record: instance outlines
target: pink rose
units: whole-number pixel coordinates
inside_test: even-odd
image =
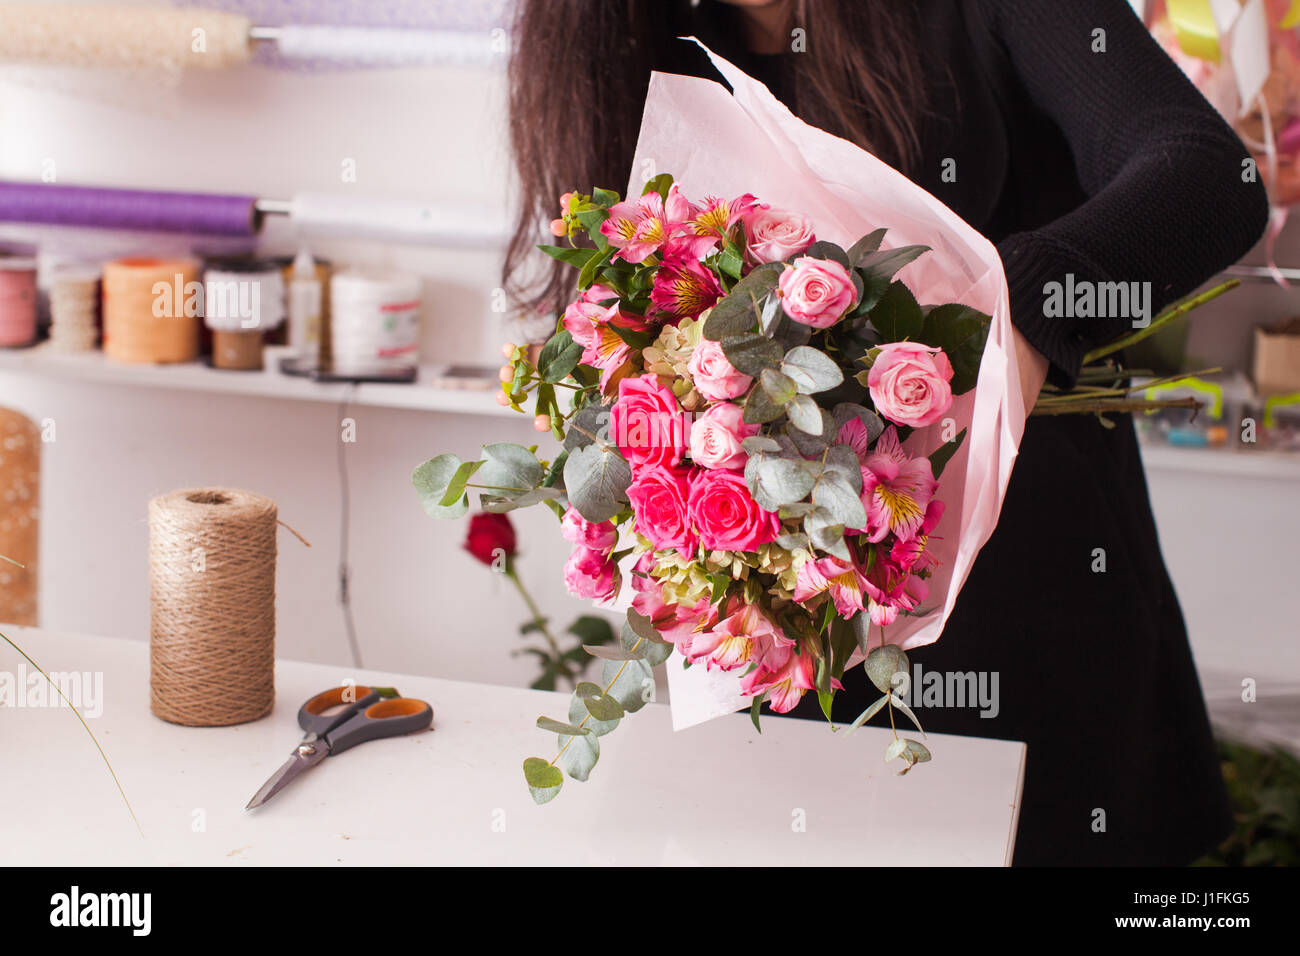
[[[709,469],[742,469],[749,458],[741,444],[744,439],[759,434],[759,425],[748,425],[743,422],[744,409],[740,406],[726,401],[714,406],[692,424],[690,439],[690,454],[695,463]]]
[[[816,329],[825,329],[835,324],[856,301],[856,290],[848,271],[837,262],[806,257],[795,259],[793,267],[784,269],[779,279],[778,288],[784,311],[793,320]]]
[[[752,377],[737,371],[726,357],[719,342],[704,339],[693,351],[687,368],[699,393],[710,401],[722,401],[741,396],[747,392],[753,381]]]
[[[697,541],[688,518],[688,484],[686,470],[647,465],[640,470],[626,493],[634,511],[636,530],[649,540],[655,550],[677,549],[684,555],[690,556],[695,550]]]
[[[588,521],[575,509],[571,507],[566,511],[561,524],[561,534],[569,542],[602,552],[612,551],[618,543],[618,532],[613,523],[609,521],[594,523]]]
[[[621,379],[618,388],[618,399],[611,409],[612,439],[635,472],[639,467],[659,465],[671,468],[680,462],[686,449],[686,419],[676,397],[671,390],[660,385],[657,377],[653,373]]]
[[[898,342],[883,345],[869,372],[868,381],[869,392],[878,412],[886,418],[900,425],[923,427],[938,421],[951,407],[953,399],[950,384],[954,371],[943,350],[912,342]]]
[[[617,566],[606,553],[579,545],[572,553],[564,568],[564,581],[570,593],[580,598],[601,601],[612,599],[618,592],[621,581]]]
[[[800,214],[773,208],[769,208],[747,215],[744,220],[747,245],[746,256],[753,263],[778,262],[803,252],[816,241],[811,222]]]
[[[754,551],[761,545],[775,539],[780,533],[780,520],[778,515],[760,508],[750,495],[743,475],[733,471],[696,469],[690,480],[689,515],[704,547],[709,550]]]

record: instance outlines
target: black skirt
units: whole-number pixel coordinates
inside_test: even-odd
[[[1014,861],[1018,865],[1183,865],[1221,843],[1232,827],[1230,809],[1182,616],[1161,556],[1132,420],[1119,415],[1112,430],[1083,415],[1030,418],[997,529],[979,556],[939,642],[910,652],[913,671],[983,675],[987,690],[996,671],[998,695],[993,707],[967,700],[964,706],[921,707],[916,712],[926,731],[1025,741],[1029,747]],[[833,710],[836,721],[850,721],[879,695],[859,667],[847,674]],[[823,719],[815,694],[807,694],[792,716]],[[937,746],[933,759],[943,761],[943,747]]]

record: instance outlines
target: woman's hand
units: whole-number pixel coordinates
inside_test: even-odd
[[[1022,397],[1026,416],[1032,411],[1042,387],[1046,379],[1049,363],[1048,359],[1028,342],[1019,329],[1013,328],[1014,357],[1019,370]]]

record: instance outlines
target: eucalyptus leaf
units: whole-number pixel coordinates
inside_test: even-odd
[[[586,406],[570,419],[564,442],[565,449],[571,451],[581,448],[593,443],[592,435],[601,440],[608,441],[610,422],[610,409],[606,406],[597,404]]]
[[[737,335],[730,335],[722,339],[721,344],[723,353],[734,368],[743,373],[752,377],[757,377],[766,370],[774,369],[781,365],[782,357],[782,348],[780,344],[762,335],[747,332]]]
[[[781,372],[793,380],[802,394],[813,394],[834,388],[843,382],[843,374],[837,363],[824,352],[811,346],[799,346],[789,350],[780,364]]]
[[[862,472],[861,465],[856,452],[852,447],[842,444],[832,445],[827,451],[825,459],[825,472],[834,475],[849,485],[854,493],[860,495],[863,487]]]
[[[837,436],[845,424],[855,419],[861,421],[866,429],[868,443],[872,443],[883,433],[884,424],[881,418],[873,411],[864,406],[852,403],[842,403],[835,406],[832,413],[834,429]]]
[[[612,696],[604,693],[598,684],[590,682],[580,682],[575,690],[575,695],[582,701],[584,706],[591,717],[599,721],[606,722],[616,721],[622,718],[625,712],[621,704]]]
[[[621,511],[627,502],[626,492],[632,480],[630,465],[612,448],[592,445],[570,451],[564,470],[564,481],[570,503],[589,522],[602,522],[611,519]]]
[[[743,449],[752,456],[768,452],[779,452],[782,446],[776,441],[768,436],[756,435],[743,439],[741,443]]]
[[[883,695],[872,704],[858,716],[845,732],[846,736],[859,728],[881,711],[889,700],[889,695]]]
[[[794,532],[781,535],[775,541],[778,547],[788,550],[795,550],[806,549],[811,545],[808,536],[801,532]]]
[[[548,717],[542,716],[537,718],[536,725],[539,729],[554,733],[572,735],[581,735],[589,732],[586,728],[579,726],[558,721]]]
[[[509,443],[493,443],[483,447],[484,463],[477,473],[475,483],[489,493],[502,497],[513,498],[536,489],[545,478],[545,471],[534,453],[521,445]]]
[[[443,454],[421,464],[414,469],[411,480],[418,494],[424,511],[433,518],[454,519],[462,517],[467,513],[469,505],[467,494],[463,494],[458,501],[446,507],[440,504],[449,486],[463,463],[456,455]]]
[[[704,338],[721,342],[725,337],[752,331],[761,315],[763,301],[776,286],[784,266],[780,263],[768,263],[755,268],[735,285],[729,294],[714,305],[703,327]]]
[[[884,758],[885,762],[889,762],[897,758],[903,754],[906,749],[906,740],[901,738],[895,738],[887,747],[885,751]]]
[[[913,739],[905,738],[906,746],[906,750],[912,755],[912,762],[926,762],[931,760],[931,753],[925,745]]]
[[[560,754],[559,759],[565,771],[573,778],[584,783],[599,759],[600,749],[598,738],[593,734],[584,734],[576,737],[561,735],[558,740]]]
[[[480,500],[481,509],[489,513],[506,513],[546,501],[560,499],[564,497],[563,489],[540,487],[531,491],[513,498],[508,498],[496,495],[482,494]]]
[[[759,379],[760,388],[774,405],[784,408],[798,395],[798,384],[791,378],[773,368],[769,367],[761,369],[756,375]],[[779,347],[775,343],[771,343],[779,351]]]
[[[591,716],[583,700],[575,693],[570,697],[569,712],[569,720],[571,724],[580,725],[586,720],[585,727],[596,736],[602,736],[616,729],[621,720],[613,719],[606,721],[599,720]],[[599,692],[599,685],[591,684]],[[577,685],[581,687],[588,682],[584,682]]]
[[[822,508],[817,507],[804,518],[804,530],[808,535],[813,546],[817,549],[845,561],[851,560],[851,556],[844,538],[845,529],[843,525],[835,522],[832,516]]]
[[[815,436],[823,435],[824,425],[821,410],[809,396],[801,394],[795,396],[785,407],[785,411],[793,425],[808,434]]]
[[[620,646],[604,645],[583,645],[583,649],[591,656],[602,660],[613,661],[643,660],[645,656],[640,647],[635,651]]]
[[[830,515],[833,522],[847,529],[860,530],[865,528],[867,524],[866,512],[858,492],[840,475],[828,471],[817,483],[812,492],[812,501],[820,509],[824,509]]]
[[[824,410],[820,410],[823,418],[823,431],[817,436],[811,435],[796,427],[792,424],[788,425],[785,431],[785,436],[793,446],[799,457],[811,459],[815,458],[819,459],[827,448],[826,438],[829,432],[830,420]]]
[[[772,401],[762,387],[758,387],[751,390],[745,402],[743,420],[747,424],[763,424],[773,422],[784,414],[783,406]]]
[[[909,674],[910,668],[907,656],[897,645],[887,644],[873,649],[866,657],[865,668],[869,678],[876,687],[884,693],[891,693],[893,688],[893,675],[900,672]]]
[[[890,693],[890,699],[894,706],[898,707],[912,722],[920,732],[925,733],[919,721],[913,712],[895,693]]]
[[[548,802],[559,794],[563,781],[563,772],[542,758],[530,757],[523,762],[524,774],[534,801],[540,805]]]
[[[644,660],[633,660],[624,662],[604,661],[602,671],[602,684],[607,688],[607,692],[619,702],[627,713],[634,713],[640,710],[653,698],[654,690],[653,668]]]
[[[452,476],[445,493],[438,503],[440,507],[448,507],[454,505],[466,492],[466,486],[469,480],[482,465],[483,461],[474,461],[472,462],[463,462]]]
[[[814,478],[800,461],[764,456],[755,464],[756,484],[750,490],[759,506],[769,511],[775,511],[785,505],[802,501],[813,488]]]

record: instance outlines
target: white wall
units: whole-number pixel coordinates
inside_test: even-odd
[[[0,179],[37,180],[51,160],[60,183],[237,193],[284,199],[299,191],[339,191],[475,205],[496,217],[508,209],[508,163],[503,142],[503,78],[499,72],[449,69],[299,75],[250,67],[217,74],[187,74],[174,86],[167,77],[89,78],[68,72],[0,71],[12,81],[0,87]],[[195,485],[241,486],[276,498],[281,516],[314,544],[309,551],[286,532],[281,535],[278,589],[278,651],[288,657],[340,664],[349,660],[337,590],[339,492],[336,470],[339,430],[336,405],[65,382],[0,372],[0,403],[56,422],[56,441],[44,447],[41,576],[41,622],[49,628],[148,638],[147,499],[163,491]],[[510,586],[460,550],[465,522],[443,523],[424,516],[408,479],[414,465],[444,450],[471,457],[486,440],[536,441],[530,421],[356,407],[357,444],[348,446],[352,491],[352,588],[358,630],[367,666],[490,682],[526,684],[536,671],[528,659],[510,657],[525,610]],[[355,242],[313,244],[313,250],[340,263],[378,263],[415,271],[427,277],[422,360],[499,362],[502,319],[490,309],[500,269],[497,253]],[[516,515],[522,545],[521,574],[557,626],[589,610],[566,594],[557,572],[568,551],[548,510]],[[37,237],[48,250],[106,255],[176,249],[179,240],[85,231],[0,228],[0,239]],[[267,252],[294,251],[295,241],[274,220],[265,232]],[[355,161],[357,183],[342,183],[343,161]]]

